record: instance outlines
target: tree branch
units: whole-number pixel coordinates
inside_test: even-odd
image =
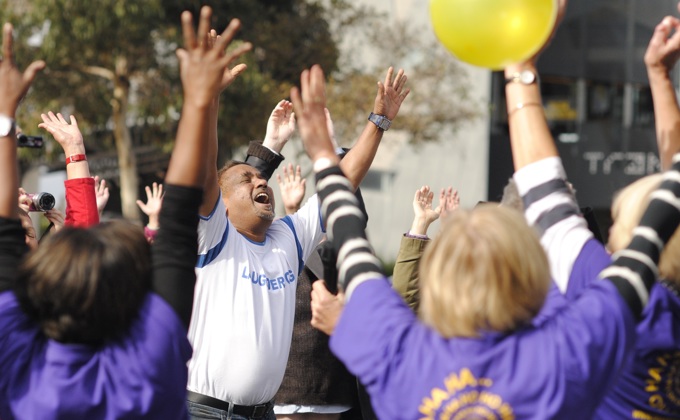
[[[114,72],[108,69],[102,67],[94,66],[88,66],[76,65],[76,69],[85,73],[100,77],[114,82],[116,76],[115,76]]]

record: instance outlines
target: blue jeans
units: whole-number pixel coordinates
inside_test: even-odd
[[[227,411],[196,403],[187,400],[187,404],[190,420],[276,420],[273,408],[262,417],[257,419],[250,417],[244,417],[236,414],[230,413]]]

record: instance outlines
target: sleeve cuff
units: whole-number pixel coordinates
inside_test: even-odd
[[[560,157],[550,157],[530,164],[516,171],[513,176],[516,182],[520,196],[524,196],[531,189],[552,179],[566,179],[566,175]]]

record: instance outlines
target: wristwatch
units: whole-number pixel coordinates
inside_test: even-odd
[[[525,85],[530,85],[538,82],[538,75],[534,72],[530,70],[525,70],[512,74],[511,76],[505,79],[506,85],[509,83],[519,83]]]
[[[15,120],[6,115],[0,114],[0,137],[6,137],[12,135],[16,129],[16,125]]]
[[[384,131],[386,131],[390,128],[391,124],[391,122],[389,119],[382,115],[375,114],[371,112],[368,118],[368,121],[370,121],[375,124],[378,128]]]

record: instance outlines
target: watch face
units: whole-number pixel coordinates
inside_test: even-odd
[[[528,70],[526,70],[521,72],[519,77],[522,84],[531,84],[535,82],[536,78],[535,74]]]
[[[12,121],[9,117],[0,116],[0,136],[4,137],[9,135],[12,129]]]

